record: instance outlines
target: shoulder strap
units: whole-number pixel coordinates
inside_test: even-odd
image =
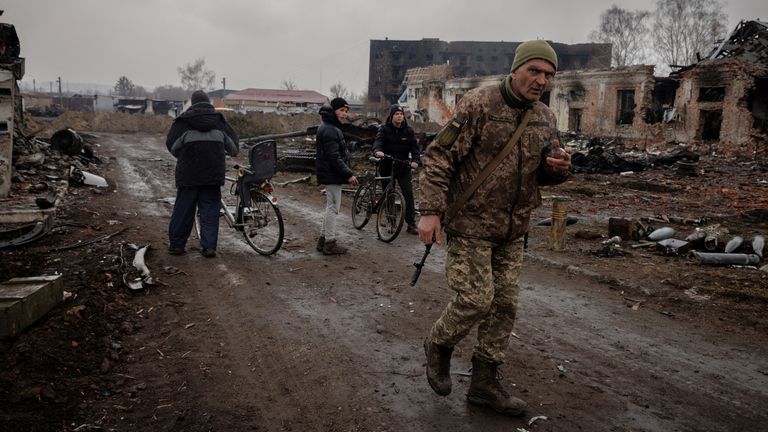
[[[532,109],[528,109],[525,113],[518,127],[502,151],[490,162],[484,168],[471,184],[445,213],[444,226],[453,218],[473,194],[479,187],[498,166],[505,157],[509,155],[520,138],[529,121]]]

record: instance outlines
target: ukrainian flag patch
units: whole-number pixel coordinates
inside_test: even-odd
[[[463,126],[464,121],[456,117],[454,117],[451,122],[451,126],[455,127],[456,128],[461,128],[462,124]]]

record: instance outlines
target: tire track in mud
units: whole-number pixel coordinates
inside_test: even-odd
[[[296,190],[290,198],[278,195],[286,222],[287,243],[274,257],[260,257],[222,222],[216,266],[196,254],[176,260],[160,259],[183,267],[190,274],[183,284],[158,295],[174,294],[189,298],[181,312],[183,322],[204,322],[176,339],[176,363],[170,367],[188,383],[190,401],[217,415],[218,426],[305,430],[507,430],[525,425],[522,420],[508,419],[468,406],[463,397],[468,381],[454,377],[454,393],[445,399],[435,396],[424,382],[421,340],[450,297],[441,274],[445,248],[435,248],[416,289],[408,286],[413,263],[424,250],[415,238],[401,235],[392,245],[379,242],[370,226],[359,232],[350,226],[347,206],[343,208],[337,229],[341,240],[351,247],[349,255],[326,258],[313,249],[322,216],[322,203],[310,192]],[[549,415],[548,430],[728,430],[735,426],[747,429],[768,420],[760,408],[768,405],[765,336],[746,342],[730,335],[695,327],[648,310],[631,311],[617,294],[590,280],[543,267],[529,260],[524,268],[517,333],[520,339],[512,339],[505,384],[529,401],[531,415]],[[172,189],[172,172],[161,172],[160,165],[136,164],[134,150],[125,155],[127,179],[150,178],[159,181],[136,191],[138,200]],[[453,369],[468,366],[473,339],[473,334],[457,347]],[[157,229],[164,230],[167,220],[156,219]],[[196,374],[204,362],[206,374]],[[158,151],[149,151],[147,157],[157,157]],[[189,349],[195,354],[180,358]]]

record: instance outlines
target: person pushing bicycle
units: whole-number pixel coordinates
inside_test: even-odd
[[[407,225],[406,232],[410,234],[418,234],[415,219],[415,206],[411,178],[411,169],[417,168],[419,163],[419,149],[413,129],[408,125],[402,108],[398,105],[392,105],[386,121],[379,129],[373,145],[374,157],[383,158],[385,154],[401,160],[410,160],[410,169],[404,169],[400,167],[393,168],[393,160],[381,160],[380,175],[385,176],[393,175],[399,185],[406,203],[405,221]]]

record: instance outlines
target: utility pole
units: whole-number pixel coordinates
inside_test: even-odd
[[[34,78],[33,79],[33,93],[37,92],[36,91],[36,82]]]
[[[226,89],[226,78],[224,77],[222,77],[222,86],[225,91]]]
[[[60,106],[62,107],[63,110],[63,100],[61,82],[61,78],[60,75],[57,79],[58,86],[58,90],[60,102]]]

